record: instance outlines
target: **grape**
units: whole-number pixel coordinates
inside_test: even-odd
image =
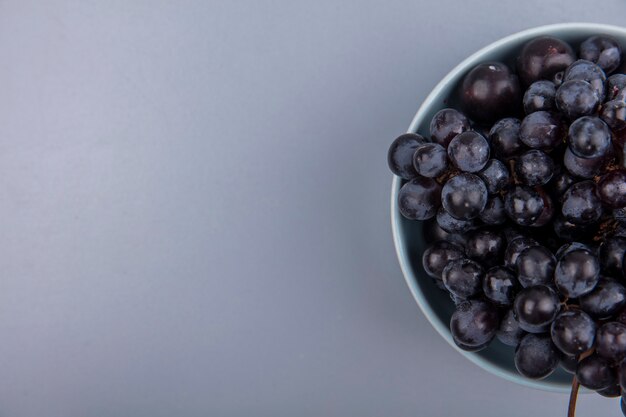
[[[478,300],[471,300],[459,304],[452,316],[450,324],[451,333],[456,344],[462,349],[472,351],[476,351],[486,346],[494,337],[499,326],[499,320],[497,310],[493,306],[486,302]]]
[[[592,223],[584,225],[578,225],[568,221],[561,216],[557,216],[553,221],[553,228],[557,236],[561,239],[566,241],[570,241],[578,239],[590,239],[598,232],[598,223]]]
[[[607,102],[603,105],[602,110],[600,117],[613,131],[618,131],[623,130],[626,126],[626,103],[623,99],[618,99]],[[622,91],[626,92],[626,89]]]
[[[447,154],[445,148],[438,144],[434,143],[429,143],[418,147],[414,154],[413,161],[414,167],[417,173],[425,177],[433,178],[439,176],[444,173],[447,168]]]
[[[556,88],[554,83],[550,81],[542,80],[541,81],[537,81],[530,85],[526,91],[523,98],[523,103],[524,109],[527,114],[537,111],[549,111],[555,109],[555,98]]]
[[[518,178],[527,185],[534,186],[539,185],[543,185],[549,182],[553,175],[555,169],[553,160],[545,152],[538,150],[531,150],[522,154],[517,161],[515,168]]]
[[[488,194],[485,184],[478,176],[467,173],[462,173],[446,181],[441,194],[441,199],[443,207],[449,214],[458,219],[469,220],[477,217],[484,208],[487,202]]]
[[[466,299],[479,293],[482,283],[484,272],[481,266],[477,263],[468,259],[457,259],[447,263],[442,273],[443,283],[450,293],[462,299]]]
[[[516,297],[514,301],[513,308],[515,316],[519,323],[521,328],[530,333],[542,333],[547,331],[559,312],[560,306],[558,297],[554,290],[549,287],[542,285],[524,288]]]
[[[413,155],[416,149],[421,145],[428,142],[420,135],[412,133],[408,133],[400,136],[394,140],[389,149],[388,154],[388,164],[391,171],[396,175],[406,179],[412,179],[418,175],[413,166]]]
[[[569,149],[575,156],[586,159],[597,158],[606,155],[611,145],[611,133],[608,126],[599,118],[586,116],[575,120],[570,126],[568,136]]]
[[[601,389],[596,391],[598,394],[608,398],[613,398],[620,397],[621,393],[620,385],[618,384],[613,384],[608,387],[603,389]]]
[[[575,61],[576,57],[574,52],[569,44],[559,39],[548,36],[543,36],[534,39],[526,43],[522,49],[517,62],[518,73],[525,84],[529,85],[535,81],[542,79],[549,79],[560,71],[564,70]]]
[[[607,85],[607,102],[613,100],[617,99],[620,94],[626,87],[626,74],[615,74],[608,77],[606,85]]]
[[[626,325],[618,322],[609,322],[604,324],[598,329],[596,337],[596,353],[612,363],[618,363],[626,357]]]
[[[556,200],[561,201],[564,195],[568,188],[576,182],[575,178],[566,172],[562,172],[556,176],[552,182],[552,193]]]
[[[576,309],[572,309],[559,314],[551,325],[551,335],[553,343],[564,353],[568,355],[578,355],[592,348],[595,341],[596,329],[596,325],[592,318],[584,312]]]
[[[597,35],[587,39],[580,45],[580,56],[581,58],[595,63],[606,72],[609,73],[617,69],[620,64],[621,56],[621,49],[618,41],[614,38],[607,35]]]
[[[534,223],[542,213],[544,206],[544,201],[542,198],[536,191],[529,187],[525,186],[514,186],[507,194],[504,201],[506,214],[516,223],[523,226],[528,226]]]
[[[518,371],[522,375],[532,379],[541,379],[547,377],[555,370],[559,363],[559,354],[548,335],[527,334],[522,339],[515,352],[515,364]]]
[[[577,298],[592,291],[598,282],[599,278],[600,268],[598,260],[590,251],[583,249],[577,249],[564,254],[557,263],[554,275],[554,281],[560,293],[569,298]]]
[[[492,225],[500,225],[506,222],[507,217],[504,208],[504,204],[499,196],[491,196],[488,200],[484,210],[480,213],[479,217],[485,224]]]
[[[507,310],[502,319],[498,330],[495,336],[504,344],[510,346],[518,346],[522,338],[526,333],[524,330],[520,328],[512,310]]]
[[[425,220],[434,217],[441,202],[440,198],[441,190],[441,186],[431,179],[419,177],[408,182],[401,187],[398,197],[398,204],[401,214],[408,219],[421,220]]]
[[[491,142],[491,146],[496,156],[506,159],[515,156],[525,148],[525,146],[521,141],[519,135],[521,124],[521,120],[514,118],[505,118],[495,123],[490,131],[489,136]]]
[[[609,364],[605,359],[596,355],[592,355],[581,360],[578,365],[576,373],[576,376],[581,385],[592,390],[598,390],[606,388],[614,384],[616,380],[616,377]]]
[[[433,278],[442,279],[442,273],[446,265],[450,262],[454,260],[462,259],[464,256],[463,248],[458,245],[445,241],[437,241],[428,247],[424,252],[422,259],[422,264],[426,273]]]
[[[589,83],[597,93],[600,102],[604,101],[605,95],[605,86],[606,76],[603,70],[597,65],[592,62],[581,59],[573,63],[565,70],[564,83],[571,80],[581,80]]]
[[[516,269],[516,265],[517,259],[520,253],[525,249],[532,246],[538,245],[537,241],[531,238],[521,236],[514,239],[510,241],[505,251],[504,260],[504,265],[509,268]]]
[[[489,229],[483,229],[471,233],[467,242],[467,254],[470,258],[487,265],[499,263],[503,254],[505,247],[504,239],[501,234]]]
[[[593,290],[587,294],[579,297],[580,308],[589,314],[592,318],[603,320],[608,319],[616,314],[626,306],[626,288],[616,280],[608,278],[600,278],[599,282]]]
[[[555,258],[549,250],[542,246],[537,245],[526,248],[519,253],[516,262],[516,268],[518,272],[518,280],[523,287],[529,287],[542,284],[547,285],[551,283],[555,269],[556,263]]]
[[[467,131],[456,136],[450,143],[448,147],[448,156],[453,165],[462,171],[473,173],[479,171],[484,168],[489,158],[490,151],[488,142],[483,136],[476,132],[472,131]]]
[[[490,159],[482,170],[478,174],[485,183],[489,193],[493,194],[497,193],[506,187],[510,180],[509,172],[506,166],[500,160],[494,159]]]
[[[475,228],[476,226],[476,220],[461,220],[457,219],[452,216],[442,207],[440,207],[437,212],[436,219],[437,223],[441,229],[449,233],[464,233]]]
[[[561,119],[557,114],[545,111],[538,111],[528,115],[522,120],[519,133],[521,141],[526,145],[532,148],[546,150],[550,150],[554,148],[562,142],[566,135],[566,129]]]
[[[470,129],[470,125],[468,120],[465,115],[454,109],[446,108],[437,112],[431,121],[430,126],[430,132],[432,141],[444,147],[447,147],[451,140],[457,135]]]
[[[496,305],[509,306],[512,304],[515,294],[520,287],[517,279],[513,273],[507,268],[497,266],[492,268],[486,272],[483,281],[483,290],[486,297]]]
[[[567,80],[557,89],[555,97],[556,106],[568,119],[573,120],[582,116],[590,115],[596,112],[601,102],[601,99],[595,89],[589,82],[582,80]]]
[[[562,215],[569,221],[576,224],[585,224],[595,222],[599,220],[602,214],[602,206],[595,192],[595,184],[591,181],[582,181],[571,186],[565,194],[562,205]]]
[[[602,202],[612,208],[619,208],[626,207],[626,170],[615,170],[604,175],[599,181],[597,185],[597,195]]]
[[[578,364],[578,360],[577,360],[576,356],[571,356],[563,354],[562,354],[560,358],[560,362],[561,368],[565,370],[568,373],[575,375]]]
[[[615,236],[607,239],[601,243],[599,255],[601,268],[603,272],[612,276],[617,277],[621,276],[622,272],[622,264],[626,251],[626,237]]]
[[[581,249],[588,250],[586,251],[592,252],[592,250],[588,245],[578,242],[573,242],[571,243],[567,243],[563,245],[559,248],[555,254],[555,259],[560,260],[562,256],[574,250]]]

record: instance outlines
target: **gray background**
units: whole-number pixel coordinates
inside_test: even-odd
[[[0,1],[0,416],[67,417],[147,416],[565,416],[566,397],[520,387],[485,373],[446,345],[424,319],[404,283],[393,250],[388,215],[389,175],[385,152],[393,137],[405,130],[421,101],[443,75],[468,54],[506,34],[537,25],[570,20],[622,24],[626,11],[625,0],[553,2],[542,0],[473,1],[117,1]],[[580,402],[579,416],[619,415],[617,401],[586,395]]]

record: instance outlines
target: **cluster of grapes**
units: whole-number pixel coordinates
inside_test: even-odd
[[[570,45],[554,37],[540,37],[525,43],[517,58],[516,74],[504,62],[481,63],[466,74],[460,87],[461,111],[448,107],[435,114],[430,124],[430,140],[414,132],[399,136],[392,144],[387,157],[391,171],[405,180],[398,194],[398,210],[408,219],[427,221],[430,245],[423,254],[423,268],[439,287],[448,292],[456,306],[449,328],[458,347],[473,352],[484,348],[495,338],[515,348],[515,365],[522,376],[539,379],[548,376],[560,365],[575,376],[573,386],[577,389],[578,383],[603,395],[617,398],[626,387],[626,168],[624,144],[626,139],[626,70],[619,43],[610,36],[598,35],[581,42],[578,58]]]

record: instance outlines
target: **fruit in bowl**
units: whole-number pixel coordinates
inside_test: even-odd
[[[536,29],[502,40],[469,58],[443,80],[418,112],[410,130],[393,141],[388,152],[388,164],[395,176],[392,197],[392,215],[395,241],[404,274],[420,306],[440,333],[470,359],[499,375],[531,386],[560,390],[570,381],[573,399],[580,385],[608,397],[619,397],[626,384],[626,166],[624,147],[626,140],[626,59],[622,57],[622,45],[626,45],[626,30],[592,25],[561,25]]]

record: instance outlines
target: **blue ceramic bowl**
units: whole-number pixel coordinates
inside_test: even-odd
[[[441,336],[462,355],[482,368],[507,380],[531,387],[549,391],[570,392],[571,376],[560,369],[544,380],[530,380],[518,374],[513,361],[514,350],[496,340],[485,350],[475,353],[463,351],[454,344],[449,328],[449,321],[454,309],[453,304],[446,293],[438,289],[434,283],[424,272],[421,261],[425,246],[421,222],[408,220],[401,216],[397,206],[397,194],[403,182],[401,178],[395,176],[392,183],[391,202],[391,216],[394,241],[397,254],[405,279],[417,303],[428,320]],[[457,107],[458,99],[458,86],[464,75],[473,67],[481,62],[493,60],[513,63],[516,55],[526,41],[541,35],[551,35],[567,41],[576,49],[585,38],[595,34],[608,34],[618,39],[626,51],[626,28],[588,23],[566,23],[539,27],[523,31],[504,38],[485,47],[463,61],[449,73],[443,79],[427,97],[417,112],[407,132],[417,132],[428,138],[430,120],[436,112],[445,107]]]

